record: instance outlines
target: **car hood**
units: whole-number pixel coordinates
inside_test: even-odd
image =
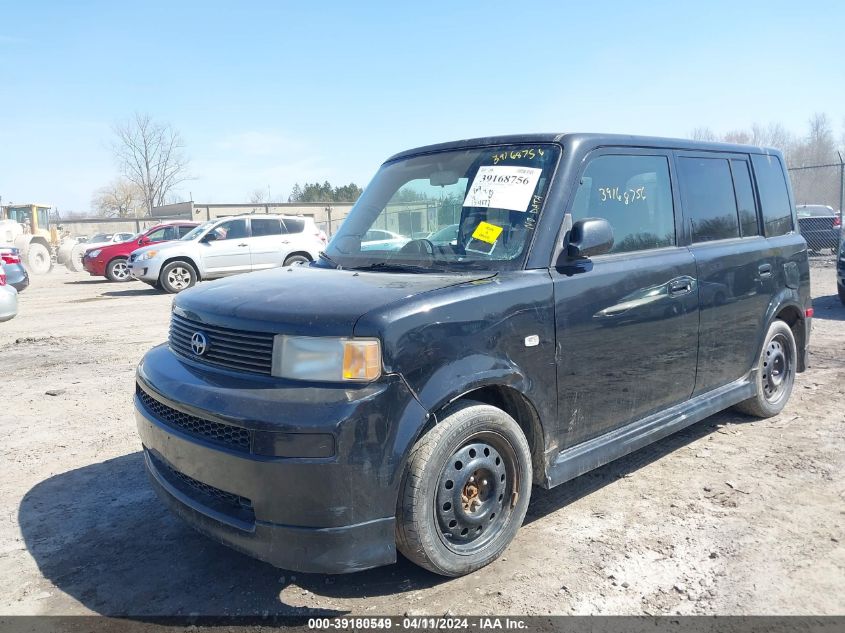
[[[147,251],[154,250],[158,251],[173,248],[180,246],[183,246],[187,243],[180,240],[174,240],[172,241],[160,242],[149,244],[133,250],[132,253],[136,255],[136,258]]]
[[[315,266],[291,266],[232,277],[204,284],[181,293],[174,299],[174,312],[193,320],[236,329],[314,336],[350,336],[357,320],[368,312],[421,293],[492,277],[496,274],[488,271],[471,274],[424,274],[373,272],[328,269]]]

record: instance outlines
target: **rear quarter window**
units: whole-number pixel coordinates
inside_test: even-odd
[[[300,233],[304,231],[305,224],[304,220],[295,219],[291,219],[285,218],[283,221],[284,226],[286,227],[286,232],[291,234]]]
[[[761,206],[765,235],[769,237],[787,234],[794,230],[790,203],[785,174],[781,163],[777,156],[769,155],[752,155],[752,165],[757,183]]]

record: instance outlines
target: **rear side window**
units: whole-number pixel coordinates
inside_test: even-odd
[[[274,235],[278,235],[282,234],[282,228],[279,220],[270,218],[252,218],[251,221],[252,236],[254,237]]]
[[[783,235],[793,230],[793,225],[789,197],[784,173],[780,162],[776,156],[766,155],[752,155],[752,164],[757,182],[761,205],[765,235],[769,237]]]
[[[587,218],[604,218],[611,224],[614,232],[614,242],[611,252],[625,252],[670,246],[675,244],[674,212],[668,162],[666,156],[632,155],[601,155],[590,160],[580,181],[571,212],[573,222]]]
[[[690,223],[693,243],[740,237],[736,200],[728,159],[716,158],[680,157],[678,161],[679,175],[685,216]]]
[[[282,221],[287,230],[286,232],[291,234],[300,233],[304,231],[305,224],[304,220],[286,218]]]
[[[732,160],[730,162],[733,178],[742,236],[749,236],[760,235],[755,201],[748,164],[745,160]]]
[[[196,227],[189,225],[180,225],[178,228],[178,234],[180,238],[187,234],[188,233]]]

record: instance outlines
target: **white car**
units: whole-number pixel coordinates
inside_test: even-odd
[[[83,243],[83,246],[85,250],[99,246],[110,245],[110,244],[124,242],[132,239],[136,235],[133,233],[124,232],[112,233],[98,233],[92,236],[90,239]]]
[[[192,286],[199,280],[219,278],[230,275],[316,260],[323,247],[319,230],[311,217],[253,214],[218,219],[207,222],[195,228],[179,240],[140,248],[130,253],[129,262],[132,275],[142,281],[171,293],[177,293]]]
[[[382,229],[370,229],[362,236],[361,249],[363,251],[377,250],[392,251],[398,250],[403,246],[409,242],[411,238],[394,232]]]

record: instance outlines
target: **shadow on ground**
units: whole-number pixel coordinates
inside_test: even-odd
[[[312,609],[286,604],[282,590],[293,581],[299,589],[290,590],[298,596],[304,588],[319,598],[331,600],[392,596],[399,602],[403,593],[450,581],[426,572],[401,558],[395,565],[349,575],[332,576],[297,574],[275,568],[228,549],[199,534],[170,514],[154,495],[145,477],[142,454],[138,452],[50,477],[29,490],[19,506],[19,524],[28,549],[45,578],[91,610],[100,614],[142,617],[160,615],[286,614],[293,615],[341,615],[346,609]],[[534,489],[526,523],[536,521],[715,430],[718,424],[744,422],[751,418],[723,412],[662,441],[551,490]]]
[[[845,308],[837,295],[826,295],[828,296],[813,297],[814,318],[824,320],[845,321]]]
[[[146,296],[163,294],[163,292],[145,284],[141,287],[135,287],[122,290],[117,290],[107,291],[102,293],[103,296],[112,297]]]

